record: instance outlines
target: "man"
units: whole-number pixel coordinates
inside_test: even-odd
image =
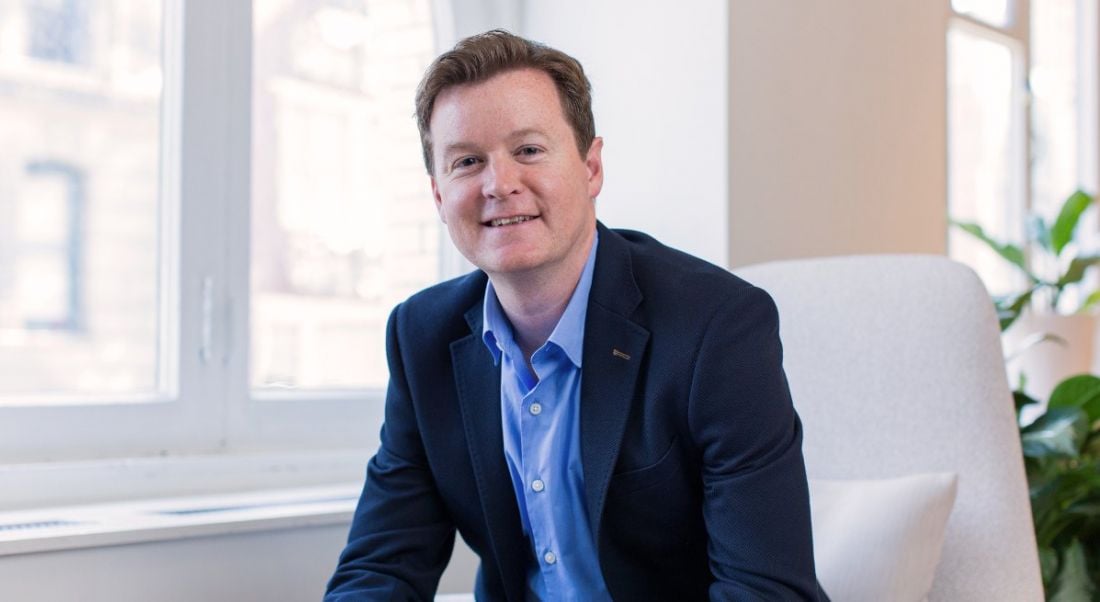
[[[725,271],[634,232],[608,230],[596,221],[594,203],[603,183],[602,140],[595,135],[588,82],[579,63],[560,52],[497,30],[464,40],[432,63],[417,92],[417,117],[436,206],[456,246],[480,271],[425,290],[398,306],[389,319],[387,341],[390,377],[381,447],[369,464],[366,485],[326,600],[430,600],[451,553],[456,528],[481,559],[475,592],[479,600],[778,600],[817,599],[800,428],[782,369],[776,308],[768,295]]]

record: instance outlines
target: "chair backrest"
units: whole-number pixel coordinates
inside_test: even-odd
[[[897,255],[844,257],[776,262],[734,270],[738,275],[768,291],[778,304],[785,366],[794,401],[805,427],[804,453],[810,478],[885,478],[925,472],[958,472],[957,494],[930,600],[971,601],[1041,600],[1043,595],[1018,432],[1004,367],[996,317],[983,284],[970,269],[942,257]]]

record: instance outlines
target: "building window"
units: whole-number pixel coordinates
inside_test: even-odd
[[[27,0],[28,32],[28,55],[39,59],[76,65],[88,64],[89,34],[89,16],[87,0]]]
[[[15,210],[14,255],[14,305],[22,327],[27,329],[75,331],[82,327],[81,226],[85,195],[84,173],[76,167],[59,162],[38,161],[27,164],[27,186]]]

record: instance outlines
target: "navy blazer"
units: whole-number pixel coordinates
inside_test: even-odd
[[[608,230],[600,224],[595,270],[586,316],[581,387],[580,439],[586,502],[605,584],[615,600],[786,600],[823,598],[815,580],[807,483],[801,449],[801,430],[783,371],[777,312],[770,296],[726,271],[670,248],[639,232]],[[325,600],[430,600],[450,556],[456,529],[481,559],[475,591],[478,600],[524,600],[528,564],[536,561],[524,534],[503,450],[499,369],[482,340],[482,303],[487,275],[479,271],[420,292],[395,308],[388,323],[387,348],[390,376],[380,448],[368,466],[366,482],[339,565],[329,584]]]

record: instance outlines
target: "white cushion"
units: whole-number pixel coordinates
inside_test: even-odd
[[[879,480],[830,480],[810,479],[812,526],[818,579],[828,596],[835,602],[883,601],[916,602],[925,599],[931,590],[944,539],[946,524],[956,497],[957,477],[956,473],[934,473]]]

